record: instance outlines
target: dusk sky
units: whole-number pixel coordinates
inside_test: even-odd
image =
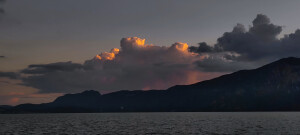
[[[75,93],[90,89],[97,90],[102,93],[107,93],[119,90],[136,90],[165,89],[176,84],[191,84],[243,69],[252,69],[285,57],[300,57],[300,52],[300,26],[299,9],[300,1],[296,0],[283,1],[279,0],[254,0],[250,1],[234,0],[228,1],[214,0],[162,1],[156,0],[150,1],[132,0],[128,1],[96,0],[12,0],[0,0],[0,104],[14,105],[24,103],[39,103],[48,102],[65,93]]]

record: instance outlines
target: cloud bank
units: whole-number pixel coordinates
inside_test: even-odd
[[[87,89],[106,90],[107,92],[115,90],[131,89],[164,89],[177,84],[190,84],[218,75],[218,73],[205,73],[198,70],[195,65],[190,63],[204,59],[201,57],[196,57],[199,55],[188,51],[188,45],[185,43],[177,42],[168,47],[164,47],[145,44],[145,40],[137,37],[130,37],[121,39],[120,48],[121,49],[115,48],[108,52],[103,52],[97,55],[93,58],[84,62],[83,64],[79,64],[70,62],[62,62],[46,64],[30,65],[25,69],[21,71],[22,74],[27,76],[22,78],[24,85],[40,89],[42,93],[63,92],[72,92],[81,91]]]
[[[167,47],[150,44],[145,44],[145,39],[134,37],[123,38],[120,43],[120,48],[114,48],[107,52],[102,52],[81,64],[70,62],[61,62],[46,64],[41,64],[29,65],[27,68],[20,71],[22,84],[31,87],[39,89],[39,93],[71,93],[89,89],[93,89],[108,92],[127,89],[131,90],[136,89],[164,89],[177,84],[189,84],[204,80],[210,79],[219,75],[243,69],[250,69],[255,68],[284,57],[300,57],[300,29],[280,39],[276,37],[281,33],[283,27],[272,23],[266,15],[258,14],[252,22],[253,25],[246,29],[244,25],[238,24],[229,32],[225,32],[222,36],[217,39],[217,43],[213,45],[209,45],[204,42],[199,43],[199,46],[189,46],[185,43],[177,42]],[[0,76],[13,78],[15,76],[10,73],[0,73]]]

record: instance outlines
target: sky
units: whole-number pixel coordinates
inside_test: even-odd
[[[28,0],[24,1],[12,0],[0,0],[0,104],[14,105],[24,103],[41,103],[48,102],[65,93],[74,93],[89,89],[94,89],[104,93],[127,89],[134,90],[165,89],[176,84],[191,84],[243,69],[253,69],[284,57],[298,57],[300,38],[300,18],[298,18],[300,1],[296,0],[229,0],[225,1],[215,0],[190,0],[186,1],[166,0],[162,1],[158,0],[149,1],[143,0],[100,0]]]

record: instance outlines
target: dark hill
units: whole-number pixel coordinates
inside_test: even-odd
[[[289,58],[285,58],[253,70],[244,70],[223,76],[210,80],[204,81],[190,85],[180,85],[174,86],[166,90],[134,91],[124,91],[114,92],[109,94],[101,95],[96,91],[87,91],[77,94],[68,94],[57,98],[54,102],[38,105],[26,104],[7,109],[6,112],[125,112],[144,111],[148,112],[159,111],[300,111],[300,59],[291,57]]]
[[[92,90],[88,90],[81,93],[73,94],[67,94],[63,96],[59,97],[54,101],[50,104],[53,106],[58,107],[62,107],[66,106],[71,107],[77,107],[90,108],[92,107],[97,108],[96,103],[98,103],[101,98],[101,94],[97,91]]]

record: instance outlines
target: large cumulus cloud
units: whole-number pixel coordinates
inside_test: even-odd
[[[105,90],[109,91],[127,89],[164,89],[177,84],[187,84],[194,83],[198,81],[214,77],[218,73],[203,73],[196,68],[196,65],[190,64],[203,58],[195,56],[199,54],[196,54],[188,51],[188,45],[185,43],[177,42],[169,47],[164,47],[153,45],[149,45],[145,44],[145,39],[134,37],[130,37],[121,39],[121,49],[115,48],[108,52],[103,52],[97,55],[92,59],[86,61],[82,64],[80,64],[69,62],[62,62],[47,64],[31,65],[27,68],[21,71],[23,75],[23,81],[25,85],[37,88],[41,90],[40,92],[48,93],[57,92],[75,92],[87,89]]]

